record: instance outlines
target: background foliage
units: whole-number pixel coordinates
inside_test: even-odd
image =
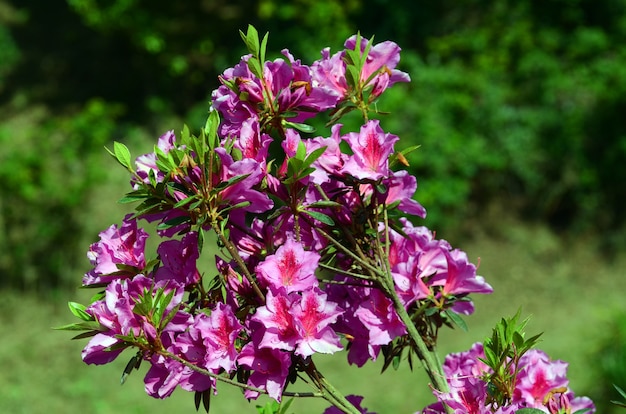
[[[430,213],[425,222],[441,236],[456,241],[482,230],[494,237],[509,237],[506,219],[513,215],[531,227],[542,222],[566,240],[589,238],[606,261],[626,245],[625,217],[626,145],[626,2],[619,0],[461,0],[231,0],[164,1],[110,0],[0,0],[0,287],[44,293],[76,286],[88,265],[83,254],[104,224],[119,221],[121,208],[112,204],[126,189],[127,177],[103,151],[114,140],[125,141],[137,154],[149,151],[158,135],[185,122],[196,129],[203,125],[211,90],[217,86],[217,76],[245,53],[237,32],[250,24],[270,33],[269,47],[275,57],[286,46],[307,64],[315,60],[324,46],[338,51],[345,39],[358,30],[381,41],[391,39],[403,47],[401,69],[410,73],[413,83],[392,88],[378,105],[381,110],[394,113],[392,117],[380,116],[385,129],[402,137],[402,145],[422,145],[409,159],[420,184],[417,196]],[[528,236],[524,244],[535,250],[537,240]]]

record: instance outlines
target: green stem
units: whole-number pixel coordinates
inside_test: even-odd
[[[308,370],[307,368],[307,373],[312,380],[321,392],[322,393],[322,397],[334,406],[347,414],[360,414],[360,411],[351,403],[318,371],[311,360]]]
[[[236,249],[224,235],[216,221],[212,220],[211,224],[213,229],[229,252],[231,256],[236,262],[240,268],[242,272],[248,281],[251,285],[256,295],[260,298],[262,302],[265,302],[265,297],[258,286],[252,275],[249,271],[246,265],[241,258],[238,253]]]
[[[413,322],[396,293],[392,281],[390,286],[388,279],[386,289],[387,289],[389,298],[393,301],[394,308],[402,321],[405,325],[409,336],[413,341],[416,347],[417,355],[422,362],[433,386],[437,390],[443,393],[449,392],[449,387],[444,373],[442,364],[436,352],[429,350],[426,344],[416,328]],[[452,413],[451,409],[444,404],[447,413]]]

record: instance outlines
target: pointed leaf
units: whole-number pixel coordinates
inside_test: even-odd
[[[84,321],[94,321],[94,317],[86,312],[86,306],[76,302],[68,302],[68,306],[73,315],[80,319]]]
[[[331,217],[325,214],[316,211],[308,210],[303,210],[302,213],[306,214],[321,222],[330,226],[334,226],[334,222]]]

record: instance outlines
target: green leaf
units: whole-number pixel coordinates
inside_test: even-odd
[[[210,149],[212,150],[219,146],[219,140],[217,132],[220,122],[219,114],[217,110],[211,110],[207,119],[204,130],[205,130],[207,141]]]
[[[94,321],[94,317],[86,312],[86,306],[76,302],[68,302],[68,306],[73,315],[80,319],[84,321]]]
[[[266,32],[261,42],[259,54],[260,60],[262,64],[264,64],[266,57],[266,53],[267,43],[269,34],[270,33]]]
[[[263,79],[263,72],[261,64],[257,57],[250,57],[247,62],[247,64],[250,70],[257,78],[262,79]]]
[[[157,230],[164,230],[183,224],[190,222],[191,218],[188,216],[178,216],[157,225]]]
[[[319,221],[330,226],[334,226],[334,220],[333,222],[332,218],[325,214],[315,211],[307,210],[303,210],[302,213],[306,214]]]
[[[291,122],[292,121],[283,120],[282,122],[284,126],[292,128],[305,133],[312,133],[316,132],[314,127],[307,124]]]
[[[121,198],[121,199],[117,201],[121,204],[126,204],[139,201],[144,199],[150,196],[150,195],[146,190],[142,189],[139,189],[128,193]]]
[[[287,411],[291,404],[293,403],[294,399],[293,397],[285,401],[285,400],[282,401],[280,405],[280,409],[279,414],[286,414]]]
[[[69,324],[58,327],[53,327],[54,330],[81,331],[89,331],[93,330],[102,331],[102,326],[98,322],[94,321],[90,321],[86,322],[75,323]]]
[[[539,409],[533,408],[525,408],[518,410],[514,413],[519,414],[545,414],[545,412]]]
[[[461,318],[461,316],[454,312],[450,310],[446,310],[444,313],[450,320],[462,330],[467,333],[468,329],[466,322]]]
[[[132,170],[130,150],[123,144],[118,142],[114,142],[114,151],[116,159],[124,166],[128,169]]]
[[[304,159],[302,166],[302,168],[306,168],[310,166],[315,161],[320,158],[327,148],[326,146],[315,149]]]
[[[141,361],[141,356],[140,354],[136,354],[130,359],[125,368],[121,376],[120,383],[123,385],[126,381],[127,377],[129,376],[133,369],[138,369]]]
[[[259,56],[259,41],[258,32],[254,26],[248,24],[248,29],[246,34],[244,35],[242,31],[240,31],[240,36],[241,34],[243,40],[251,54],[255,56]]]

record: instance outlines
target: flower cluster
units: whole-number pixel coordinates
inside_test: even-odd
[[[515,387],[509,403],[504,407],[499,407],[489,400],[491,384],[486,379],[492,370],[483,362],[485,355],[482,343],[476,343],[468,351],[447,355],[444,365],[444,371],[450,386],[450,391],[445,393],[434,391],[439,402],[424,409],[421,413],[426,414],[446,413],[444,405],[452,408],[454,413],[462,414],[486,414],[490,413],[511,414],[522,408],[534,408],[550,414],[570,414],[578,412],[595,412],[594,406],[590,399],[583,397],[574,397],[574,393],[568,387],[568,381],[566,377],[567,363],[558,360],[553,362],[543,351],[531,349],[521,357],[518,363]]]
[[[133,163],[127,148],[116,142],[112,155],[132,174],[130,191],[122,202],[139,202],[135,214],[126,216],[120,228],[111,225],[90,248],[89,257],[94,268],[83,277],[84,286],[104,288],[89,306],[72,310],[85,322],[72,327],[89,330],[79,337],[93,336],[82,353],[85,363],[102,364],[112,361],[127,347],[138,350],[123,374],[127,375],[144,360],[151,364],[144,381],[149,395],[164,399],[178,387],[196,393],[196,405],[216,389],[220,381],[240,386],[251,400],[264,393],[279,401],[289,393],[288,386],[304,375],[332,405],[345,412],[361,412],[360,397],[342,398],[318,371],[312,358],[316,353],[331,354],[347,348],[348,362],[360,366],[383,355],[386,367],[399,355],[416,354],[427,366],[441,402],[455,407],[460,383],[475,392],[477,401],[486,395],[485,388],[476,389],[465,371],[446,369],[453,391],[448,393],[441,368],[433,367],[430,358],[440,328],[462,323],[461,317],[475,311],[469,295],[493,291],[464,253],[409,219],[425,218],[426,210],[413,198],[417,188],[417,179],[399,167],[406,162],[403,153],[394,148],[400,137],[384,131],[379,120],[369,119],[370,105],[395,82],[409,82],[409,75],[396,69],[400,48],[391,41],[374,44],[358,35],[346,40],[345,49],[332,55],[324,48],[321,59],[306,67],[285,49],[281,59],[265,60],[265,38],[261,43],[253,27],[243,37],[251,53],[220,77],[222,84],[214,93],[207,123],[196,138],[186,127],[178,137],[171,131],[160,137],[153,153],[138,156]],[[208,232],[218,240],[214,252],[217,274],[209,274],[199,265]],[[141,220],[157,224],[158,245],[155,258],[145,251],[148,234],[140,225]],[[330,116],[328,135],[316,135],[305,122],[323,112]],[[540,398],[523,380],[540,375],[529,366],[527,376],[521,376],[519,402]],[[361,128],[347,132],[338,121],[352,111],[364,117]]]

